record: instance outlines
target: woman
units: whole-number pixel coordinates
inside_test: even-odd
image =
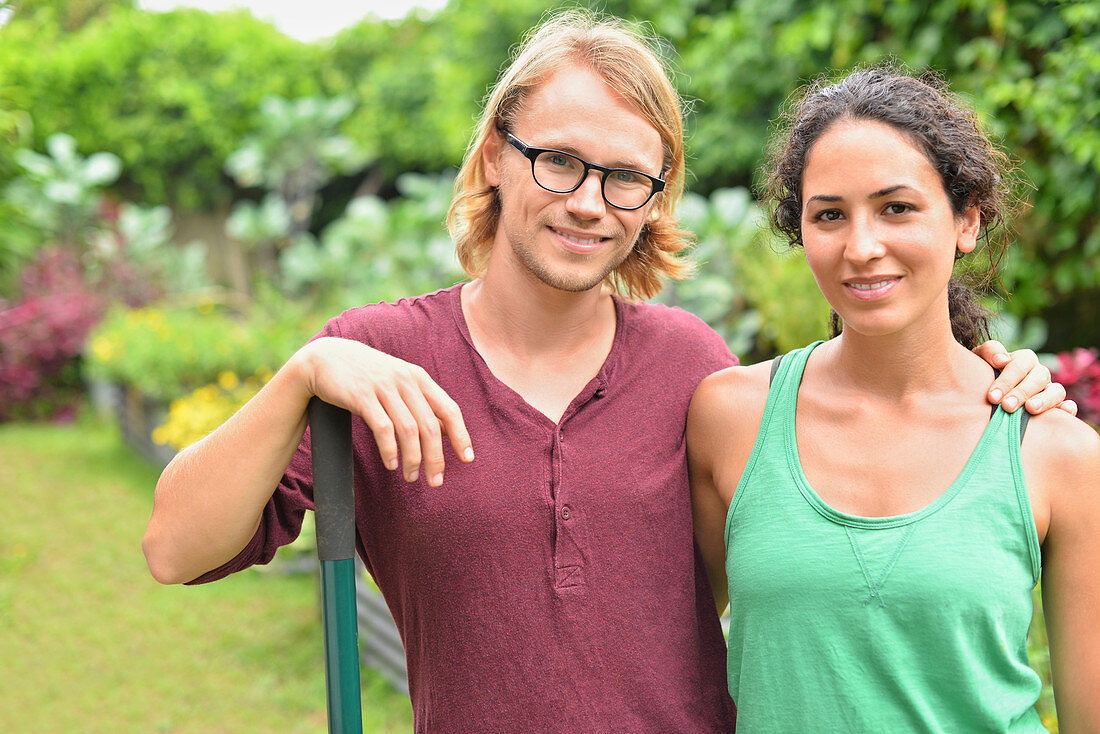
[[[723,371],[704,380],[693,398],[687,431],[697,535],[715,589],[730,593],[729,689],[738,707],[738,732],[1044,732],[1034,708],[1042,684],[1027,662],[1026,638],[1032,615],[1031,591],[1041,574],[1061,732],[1100,732],[1100,436],[1064,411],[1049,411],[1026,422],[985,401],[993,370],[968,350],[984,337],[987,316],[951,274],[956,262],[983,246],[995,265],[1003,238],[992,238],[1009,205],[1005,157],[994,149],[971,114],[936,84],[877,67],[807,91],[774,150],[768,192],[774,200],[773,224],[804,251],[820,288],[843,325],[837,337],[785,355],[772,377],[771,363]]]

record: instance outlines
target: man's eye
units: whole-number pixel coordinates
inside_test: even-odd
[[[573,165],[574,159],[567,155],[563,154],[549,154],[545,157],[551,165],[561,167],[569,167]]]
[[[639,174],[628,170],[612,170],[611,177],[616,183],[628,185],[640,185],[649,181]]]

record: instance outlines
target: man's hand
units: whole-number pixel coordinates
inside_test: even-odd
[[[987,398],[991,404],[999,404],[1008,412],[1014,412],[1022,403],[1030,414],[1039,414],[1055,406],[1076,417],[1078,407],[1074,401],[1066,399],[1066,389],[1059,383],[1051,381],[1051,372],[1040,363],[1036,354],[1030,349],[1017,350],[1010,354],[1000,342],[991,339],[972,350],[1001,372],[988,391]]]
[[[390,356],[356,341],[325,336],[310,343],[296,355],[304,360],[307,386],[311,394],[360,416],[372,431],[384,465],[393,471],[401,466],[404,478],[410,482],[418,479],[422,461],[429,486],[438,487],[443,483],[444,461],[441,435],[448,435],[455,454],[465,463],[474,460],[473,448],[458,405],[430,378],[423,368]]]

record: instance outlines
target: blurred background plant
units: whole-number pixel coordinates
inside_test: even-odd
[[[92,377],[136,388],[147,397],[167,402],[211,383],[217,383],[222,375],[255,375],[273,371],[315,330],[297,308],[283,304],[271,311],[258,308],[251,310],[249,318],[243,318],[228,308],[206,301],[193,306],[151,306],[137,309],[113,308],[90,335],[87,372]]]
[[[218,375],[217,381],[198,388],[189,394],[171,401],[166,421],[152,431],[151,438],[156,444],[167,445],[178,451],[194,443],[222,424],[258,392],[272,375],[271,369],[264,367],[242,380],[235,372],[225,371]]]
[[[1089,349],[1080,348],[1067,352],[1058,353],[1053,361],[1052,378],[1066,386],[1068,396],[1079,405],[1079,417],[1100,429],[1100,351],[1095,348]]]
[[[241,187],[268,191],[259,204],[249,200],[237,201],[226,223],[226,231],[232,242],[243,243],[252,260],[250,268],[235,269],[233,273],[239,280],[233,284],[241,291],[248,291],[248,283],[242,276],[245,271],[258,269],[270,279],[279,275],[278,257],[287,246],[314,244],[310,229],[320,190],[336,176],[361,170],[366,162],[366,152],[340,131],[340,126],[356,107],[350,94],[329,98],[317,95],[290,100],[273,94],[261,100],[256,128],[226,160],[225,169]]]

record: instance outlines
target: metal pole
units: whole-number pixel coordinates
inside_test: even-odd
[[[319,556],[329,730],[330,734],[362,734],[362,719],[356,608],[354,555],[355,551],[354,498],[352,472],[352,450],[349,412],[313,397],[309,404],[318,558]]]

